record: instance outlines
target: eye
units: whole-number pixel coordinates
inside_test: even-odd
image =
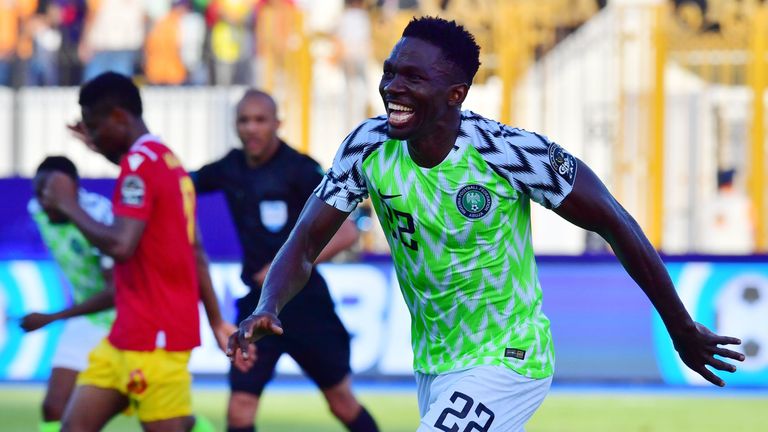
[[[382,77],[386,79],[391,79],[394,77],[394,73],[392,71],[388,70],[384,70],[383,73]]]

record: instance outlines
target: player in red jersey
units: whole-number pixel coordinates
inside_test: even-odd
[[[77,387],[64,415],[61,429],[65,431],[99,431],[113,417],[124,410],[135,411],[145,431],[189,431],[197,424],[191,410],[191,376],[187,367],[191,350],[200,344],[198,313],[198,301],[202,299],[220,345],[235,328],[222,321],[207,271],[207,259],[201,254],[195,224],[195,191],[191,180],[172,152],[156,137],[150,134],[142,119],[142,105],[138,89],[127,77],[114,73],[105,73],[84,84],[79,95],[83,121],[70,128],[93,149],[121,168],[113,197],[114,223],[106,226],[94,220],[77,204],[74,184],[65,176],[52,175],[43,191],[42,198],[65,214],[95,246],[116,260],[114,272],[116,318],[108,337],[90,354],[88,368],[79,375]]]

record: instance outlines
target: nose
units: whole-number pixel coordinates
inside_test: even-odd
[[[386,94],[395,94],[402,93],[404,89],[402,84],[402,80],[399,75],[395,74],[388,82],[383,83],[382,91]]]

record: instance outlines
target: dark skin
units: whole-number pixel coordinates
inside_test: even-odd
[[[560,216],[579,227],[596,232],[608,242],[627,271],[645,293],[661,316],[680,356],[684,363],[714,385],[726,385],[706,366],[733,373],[737,367],[721,359],[743,361],[745,356],[720,345],[739,345],[740,339],[715,334],[702,325],[693,321],[678,296],[662,261],[636,222],[619,204],[600,180],[584,162],[577,160],[577,174],[572,191],[555,211]],[[418,39],[403,38],[395,46],[385,64],[379,89],[388,113],[389,136],[408,141],[408,149],[413,160],[422,167],[434,167],[446,157],[455,142],[460,124],[460,109],[469,88],[453,65],[442,59],[440,48]],[[252,315],[241,323],[239,332],[230,338],[227,354],[231,357],[239,352],[246,357],[248,344],[268,334],[283,334],[277,314],[303,286],[308,277],[313,260],[347,215],[312,196],[308,201],[289,239],[278,254],[266,279],[260,302]]]
[[[275,102],[269,94],[252,89],[247,91],[236,107],[236,131],[244,152],[247,166],[253,169],[259,168],[272,160],[280,148],[281,143],[278,134],[280,123]],[[362,408],[351,391],[351,379],[347,376],[335,385],[321,389],[330,409],[338,419],[345,423],[353,421],[359,414]],[[260,402],[260,397],[247,392],[232,390],[228,406],[227,422],[229,427],[245,427],[253,424]],[[346,221],[321,254],[317,257],[317,261],[327,260],[351,246],[358,238],[358,232],[353,222]],[[240,356],[233,357],[234,366],[244,372],[254,365],[257,356],[256,347],[252,343],[247,360]],[[259,271],[252,275],[252,279],[261,287],[272,263],[267,263]]]
[[[21,319],[20,327],[27,332],[31,332],[41,328],[55,321],[102,311],[114,307],[114,302],[112,274],[112,269],[103,269],[103,275],[106,282],[105,289],[80,303],[54,313],[44,313],[34,312],[27,314]],[[43,404],[43,420],[48,421],[57,421],[61,419],[65,408],[75,387],[78,371],[69,368],[55,367],[51,371]],[[40,171],[33,180],[35,194],[40,202],[42,196],[42,192],[49,178],[53,171]],[[63,224],[69,221],[65,215],[52,206],[40,204],[52,224]],[[77,179],[72,178],[77,189]]]
[[[94,246],[117,261],[125,261],[133,256],[146,227],[146,222],[138,219],[116,216],[112,225],[105,225],[93,219],[80,206],[77,200],[77,185],[70,177],[58,172],[50,175],[42,189],[39,199],[44,207],[55,209],[74,224]],[[82,121],[67,127],[90,148],[106,157],[112,163],[119,164],[123,156],[128,153],[133,143],[149,131],[142,119],[119,107],[104,108],[92,107],[82,107]],[[110,419],[122,411],[129,403],[128,398],[117,390],[85,385],[76,388],[64,416],[62,430],[92,431],[101,430]],[[234,327],[222,320],[207,268],[208,261],[199,242],[199,231],[195,239],[195,248],[200,295],[217,342],[223,348],[228,335],[232,334]],[[195,422],[193,415],[141,423],[145,431],[174,431],[191,430]]]

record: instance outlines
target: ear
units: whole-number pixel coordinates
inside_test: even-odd
[[[462,83],[460,84],[455,84],[449,88],[448,99],[448,105],[453,107],[457,107],[462,105],[467,95],[469,88],[468,84]]]
[[[109,115],[115,124],[124,125],[129,125],[133,119],[133,115],[126,110],[122,108],[118,107],[114,107]]]

